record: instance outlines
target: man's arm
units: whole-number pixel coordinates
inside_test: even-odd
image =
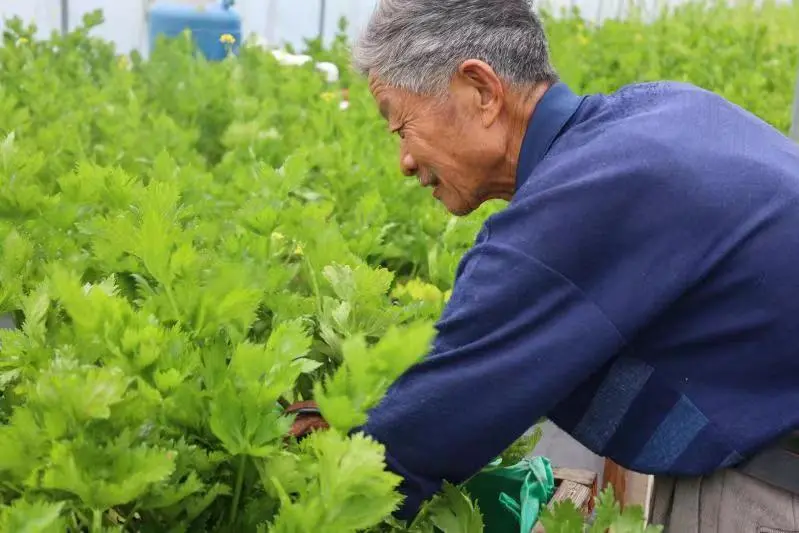
[[[600,309],[583,295],[570,281],[518,249],[502,243],[492,243],[490,237],[479,243],[464,256],[450,301],[437,326],[438,332],[431,354],[394,384],[382,403],[370,412],[369,420],[362,430],[386,446],[389,469],[402,476],[406,501],[398,516],[405,519],[413,518],[421,504],[439,490],[442,480],[459,484],[474,475],[510,445],[592,373],[619,352],[624,340]]]

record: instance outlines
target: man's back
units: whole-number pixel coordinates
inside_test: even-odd
[[[739,461],[745,454],[799,425],[799,148],[784,136],[746,112],[715,95],[681,83],[635,84],[612,95],[587,97],[562,136],[521,187],[505,217],[515,210],[540,212],[525,239],[524,250],[565,277],[604,313],[623,339],[623,349],[550,413],[551,418],[590,448],[640,472],[695,474]],[[559,231],[569,232],[567,238],[557,238]]]

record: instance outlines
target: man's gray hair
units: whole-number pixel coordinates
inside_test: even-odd
[[[550,62],[547,40],[540,20],[528,0],[380,0],[353,52],[354,66],[363,75],[374,75],[384,83],[419,94],[442,95],[462,62],[469,59],[478,59],[488,63],[505,82],[515,87],[529,87],[540,82],[556,82],[557,75]]]

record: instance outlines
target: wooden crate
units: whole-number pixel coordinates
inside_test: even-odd
[[[654,482],[654,477],[628,470],[615,463],[609,459],[606,458],[604,468],[604,485],[613,487],[615,499],[623,510],[628,505],[642,507],[645,516],[648,520],[650,508],[650,503]]]
[[[578,509],[587,517],[593,512],[595,498],[598,494],[598,474],[588,470],[564,468],[553,468],[556,490],[548,506],[550,510],[556,502],[571,500]],[[532,529],[531,533],[546,533],[540,522]]]

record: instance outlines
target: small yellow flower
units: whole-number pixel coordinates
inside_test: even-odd
[[[233,35],[227,33],[222,35],[221,34],[219,41],[223,44],[233,44],[237,41]]]
[[[332,92],[326,92],[321,94],[322,99],[329,102],[329,101],[333,100],[336,96],[336,94]]]
[[[297,244],[295,248],[293,253],[296,255],[302,256],[304,253],[304,251],[302,246],[303,245]]]
[[[16,41],[16,45],[24,45],[30,42],[29,41],[26,37],[21,37]]]

